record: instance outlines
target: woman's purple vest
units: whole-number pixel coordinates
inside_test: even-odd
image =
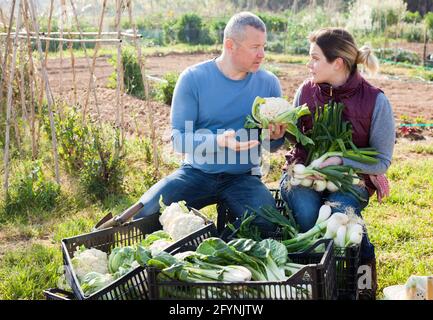
[[[344,85],[337,88],[333,88],[328,84],[314,84],[311,80],[307,80],[303,83],[299,101],[300,105],[306,103],[313,115],[317,106],[322,106],[331,100],[342,103],[346,106],[343,111],[343,119],[350,122],[353,130],[352,137],[354,144],[358,147],[369,147],[369,136],[371,120],[375,105],[377,96],[382,91],[370,84],[356,71],[352,74]],[[294,148],[286,154],[286,165],[294,163],[305,163],[307,156],[306,150],[298,142]],[[299,128],[304,133],[312,127],[312,116],[304,116],[299,121]],[[368,188],[376,189],[366,174],[364,179]]]

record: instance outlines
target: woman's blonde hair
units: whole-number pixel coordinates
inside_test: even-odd
[[[369,73],[374,74],[379,70],[379,62],[369,46],[365,45],[358,49],[353,36],[346,30],[339,28],[324,28],[316,31],[309,35],[308,39],[311,43],[315,43],[320,47],[328,62],[332,62],[339,57],[343,60],[346,67],[352,74],[357,68],[357,64],[363,64]]]

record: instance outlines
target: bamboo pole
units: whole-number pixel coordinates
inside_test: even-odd
[[[152,142],[153,154],[153,159],[155,171],[156,178],[160,177],[159,176],[159,158],[156,138],[155,133],[155,129],[153,115],[151,108],[150,102],[148,82],[145,71],[145,64],[142,57],[141,48],[135,37],[134,37],[134,44],[136,48],[137,52],[137,57],[139,62],[145,94],[146,105],[148,110],[148,120],[150,131],[150,137]],[[127,0],[128,13],[129,17],[130,23],[133,29],[133,34],[136,34],[137,32],[134,20],[132,14],[132,4],[131,0]]]
[[[117,47],[117,70],[116,93],[116,127],[120,128],[121,134],[121,140],[120,144],[122,147],[124,138],[123,127],[123,115],[122,100],[121,96],[122,92],[123,76],[123,68],[121,48],[120,42]],[[120,40],[120,24],[121,14],[122,0],[116,0],[116,12],[117,10],[116,19],[116,29],[118,33],[118,37]]]
[[[29,62],[29,73],[28,71],[29,79],[30,101],[30,128],[31,136],[32,156],[32,160],[36,160],[38,153],[38,141],[36,137],[36,125],[35,127],[36,122],[35,103],[35,94],[36,86],[37,82],[35,78],[35,69],[33,59],[33,50],[31,45],[31,41],[28,34],[27,45],[27,50]],[[23,8],[22,9],[24,24],[26,30],[30,30],[29,23],[27,17],[27,4],[22,4]]]
[[[76,81],[75,62],[75,58],[74,56],[72,43],[69,43],[69,47],[71,60],[72,73],[73,77],[73,86],[74,102],[74,106],[78,105],[77,104],[77,90]]]
[[[51,29],[51,25],[53,9],[53,4],[54,0],[50,0],[50,6],[47,30],[48,34],[48,39],[45,39],[45,53],[45,57],[43,61],[40,61],[44,64],[44,68],[47,69],[47,63],[49,48],[50,40],[49,40]],[[43,96],[44,92],[44,81],[43,77],[41,77],[40,82],[40,86],[41,90],[39,92],[39,105],[42,105]],[[44,40],[40,36],[39,40]]]
[[[4,156],[5,176],[4,186],[5,196],[5,201],[9,200],[8,199],[8,191],[9,183],[8,185],[9,171],[9,159],[10,137],[10,124],[11,120],[12,98],[12,86],[15,73],[16,54],[18,45],[18,39],[17,34],[14,38],[13,45],[12,61],[10,65],[10,71],[7,86],[8,92],[7,90],[6,123],[5,146]],[[16,22],[17,30],[20,26],[21,22],[21,13],[20,0],[17,0],[17,18]],[[11,11],[10,25],[13,21],[14,11]]]
[[[94,80],[94,76],[96,61],[97,54],[99,47],[99,42],[96,42],[93,55],[91,68],[90,71],[90,76],[88,86],[88,90],[86,96],[85,103],[83,109],[83,118],[82,120],[84,124],[86,121],[85,119],[88,105],[90,96],[91,88],[93,84],[94,88],[94,91],[96,91],[96,84]],[[104,0],[103,3],[100,17],[99,21],[98,32],[98,37],[102,31],[104,17],[106,6],[106,0]],[[96,108],[97,106],[98,116],[98,120],[99,118],[99,121],[101,116],[99,110],[98,103],[95,99]]]
[[[11,112],[13,127],[14,125],[14,130],[16,143],[17,149],[19,154],[23,154],[21,152],[21,141],[19,125],[18,126],[16,111],[13,103],[12,104]],[[13,102],[13,100],[11,101]]]
[[[122,42],[122,39],[77,39],[59,38],[55,38],[42,36],[38,38],[41,40],[57,42],[61,42],[84,43],[117,43]],[[26,38],[26,36],[22,35],[17,36],[20,38]],[[37,39],[37,36],[30,36],[31,39]]]
[[[82,32],[78,19],[75,6],[73,0],[70,0],[71,5],[73,12],[74,18],[76,22],[76,25],[80,33],[81,37],[83,37]],[[98,121],[100,121],[100,115],[97,97],[96,90],[96,86],[97,85],[93,86],[93,91],[95,103],[98,114]],[[81,44],[85,54],[86,60],[89,69],[90,71],[89,57],[85,46],[81,41]],[[92,74],[90,74],[90,81],[92,81],[94,80]],[[104,4],[106,1],[107,0],[104,0]],[[83,118],[84,120],[84,116],[83,114]]]
[[[53,153],[55,165],[55,169],[56,181],[60,186],[59,165],[57,147],[57,143],[53,112],[52,110],[53,102],[46,69],[42,50],[41,41],[37,38],[37,45],[40,58],[41,62],[42,76],[44,79],[45,88],[47,100],[50,122],[52,141]],[[33,0],[29,0],[30,6],[30,14],[33,25],[33,29],[34,29],[38,36],[39,27],[36,21],[36,12],[34,6]]]
[[[5,42],[5,49],[3,61],[2,66],[2,70],[0,86],[0,113],[4,112],[3,111],[3,89],[6,78],[7,60],[8,60],[9,52],[9,42],[11,31],[13,20],[13,18],[15,10],[16,0],[13,0],[11,6],[11,12],[9,22],[7,35],[8,35]]]
[[[63,92],[62,88],[63,86],[63,41],[60,41],[59,46],[60,56],[60,60],[59,81],[59,93]],[[65,0],[61,0],[61,4],[60,25],[60,38],[64,38],[64,34],[63,30],[66,13]],[[63,118],[63,115],[61,115],[61,118]],[[59,108],[59,112],[61,108]]]
[[[19,84],[19,88],[21,101],[22,113],[23,119],[25,120],[26,124],[29,120],[26,103],[25,90],[25,74],[24,70],[25,52],[25,48],[20,49],[21,55],[19,69],[20,75]]]
[[[70,37],[75,36],[83,35],[84,36],[94,36],[98,35],[98,32],[82,32],[81,34],[78,32],[63,32],[63,35],[66,35]],[[129,33],[121,32],[121,36],[127,38],[141,38],[144,37],[140,34],[134,35]],[[116,36],[119,34],[116,32],[101,32],[100,36]],[[52,32],[49,34],[53,36],[60,35],[61,37],[62,33],[60,32]],[[21,35],[27,35],[27,32],[18,32],[20,36]],[[41,37],[45,36],[45,32],[38,32]],[[7,33],[0,33],[0,36],[7,36]],[[35,36],[35,32],[30,32],[30,36]],[[14,33],[11,33],[11,35],[15,35],[15,31]],[[55,39],[59,39],[57,38],[52,38]]]

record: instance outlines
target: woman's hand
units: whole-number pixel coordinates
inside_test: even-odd
[[[277,140],[283,137],[286,131],[287,127],[287,125],[285,124],[274,124],[270,123],[269,126],[270,139],[273,140]]]
[[[333,156],[328,158],[320,164],[319,168],[323,168],[332,165],[340,165],[344,162],[343,161],[341,157]]]

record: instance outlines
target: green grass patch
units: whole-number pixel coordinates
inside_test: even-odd
[[[4,300],[9,299],[15,300],[20,299],[44,299],[43,290],[52,287],[56,287],[58,279],[61,274],[62,262],[61,253],[58,247],[49,247],[39,244],[35,244],[27,248],[10,251],[2,258],[0,266],[0,299]]]
[[[378,273],[379,297],[382,297],[382,291],[387,285],[404,284],[411,275],[433,275],[433,248],[432,244],[433,224],[433,163],[432,158],[395,162],[390,168],[388,176],[390,180],[391,194],[381,206],[374,198],[364,212],[363,215],[367,223],[368,232],[371,242],[375,245],[378,262]]]

